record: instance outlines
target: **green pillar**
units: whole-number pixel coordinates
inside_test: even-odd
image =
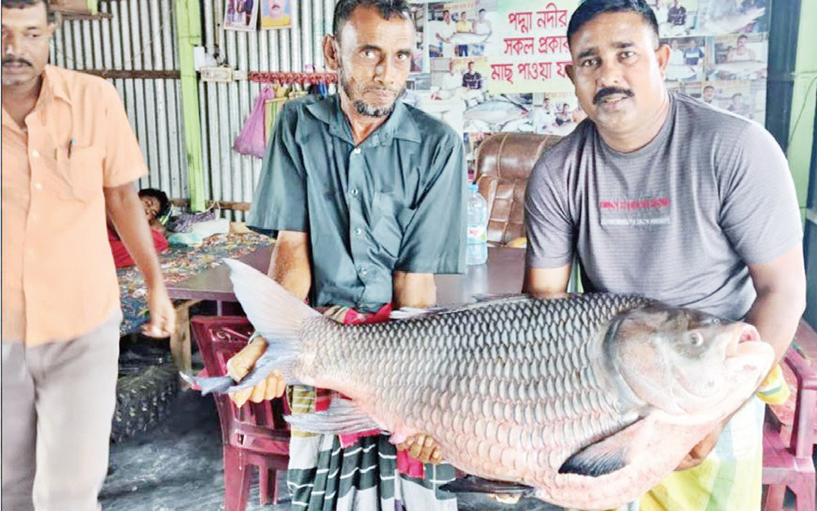
[[[801,211],[805,214],[809,180],[809,170],[812,147],[814,140],[815,88],[817,84],[817,59],[814,55],[817,47],[817,32],[814,28],[817,24],[817,2],[810,0],[802,0],[795,67],[788,150],[787,155],[797,190]]]
[[[199,0],[175,0],[179,58],[181,77],[181,92],[184,135],[188,166],[188,186],[190,198],[190,208],[194,211],[201,211],[205,208],[204,185],[204,177],[197,77],[194,65],[194,47],[201,44],[201,24]]]

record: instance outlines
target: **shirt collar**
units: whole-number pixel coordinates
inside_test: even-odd
[[[70,104],[71,103],[64,77],[59,74],[59,71],[50,65],[46,65],[44,69],[42,77],[43,79],[38,100],[35,105],[34,110],[41,108],[54,98],[58,98]],[[12,119],[10,115],[3,108],[3,126],[15,129],[21,129]]]
[[[46,65],[44,69],[43,78],[43,82],[41,92],[41,98],[44,91],[50,94],[54,98],[58,98],[70,104],[71,101],[66,82],[64,76],[62,76],[58,69],[50,65]]]
[[[370,146],[389,145],[395,137],[417,143],[421,142],[420,133],[415,121],[408,108],[402,100],[397,100],[393,110],[387,121],[371,134],[364,144]],[[329,125],[329,130],[332,135],[345,139],[348,143],[353,143],[348,121],[340,106],[340,99],[338,95],[334,95],[322,101],[316,101],[306,107],[316,118]]]

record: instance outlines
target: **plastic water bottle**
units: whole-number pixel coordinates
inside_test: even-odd
[[[471,183],[468,188],[467,221],[467,248],[466,261],[468,265],[480,265],[486,263],[488,257],[487,238],[488,209],[486,200],[479,194],[477,183]]]

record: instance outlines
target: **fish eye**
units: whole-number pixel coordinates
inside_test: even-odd
[[[689,336],[689,341],[691,345],[695,347],[699,347],[703,345],[704,340],[702,335],[698,332],[691,332]]]

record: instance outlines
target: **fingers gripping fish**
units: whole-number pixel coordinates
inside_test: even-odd
[[[773,364],[773,351],[749,324],[722,321],[694,310],[673,308],[639,297],[608,294],[574,295],[561,299],[543,301],[524,296],[498,299],[380,324],[345,326],[324,318],[260,272],[235,261],[228,261],[236,295],[257,331],[269,341],[267,351],[247,379],[236,385],[229,378],[204,380],[201,388],[222,393],[248,387],[278,368],[289,381],[338,390],[352,401],[334,401],[327,412],[289,417],[290,422],[301,429],[321,433],[356,432],[375,427],[392,432],[394,439],[424,432],[436,439],[447,461],[470,475],[532,487],[537,498],[566,508],[609,509],[637,499],[673,470],[691,448],[752,395]]]

